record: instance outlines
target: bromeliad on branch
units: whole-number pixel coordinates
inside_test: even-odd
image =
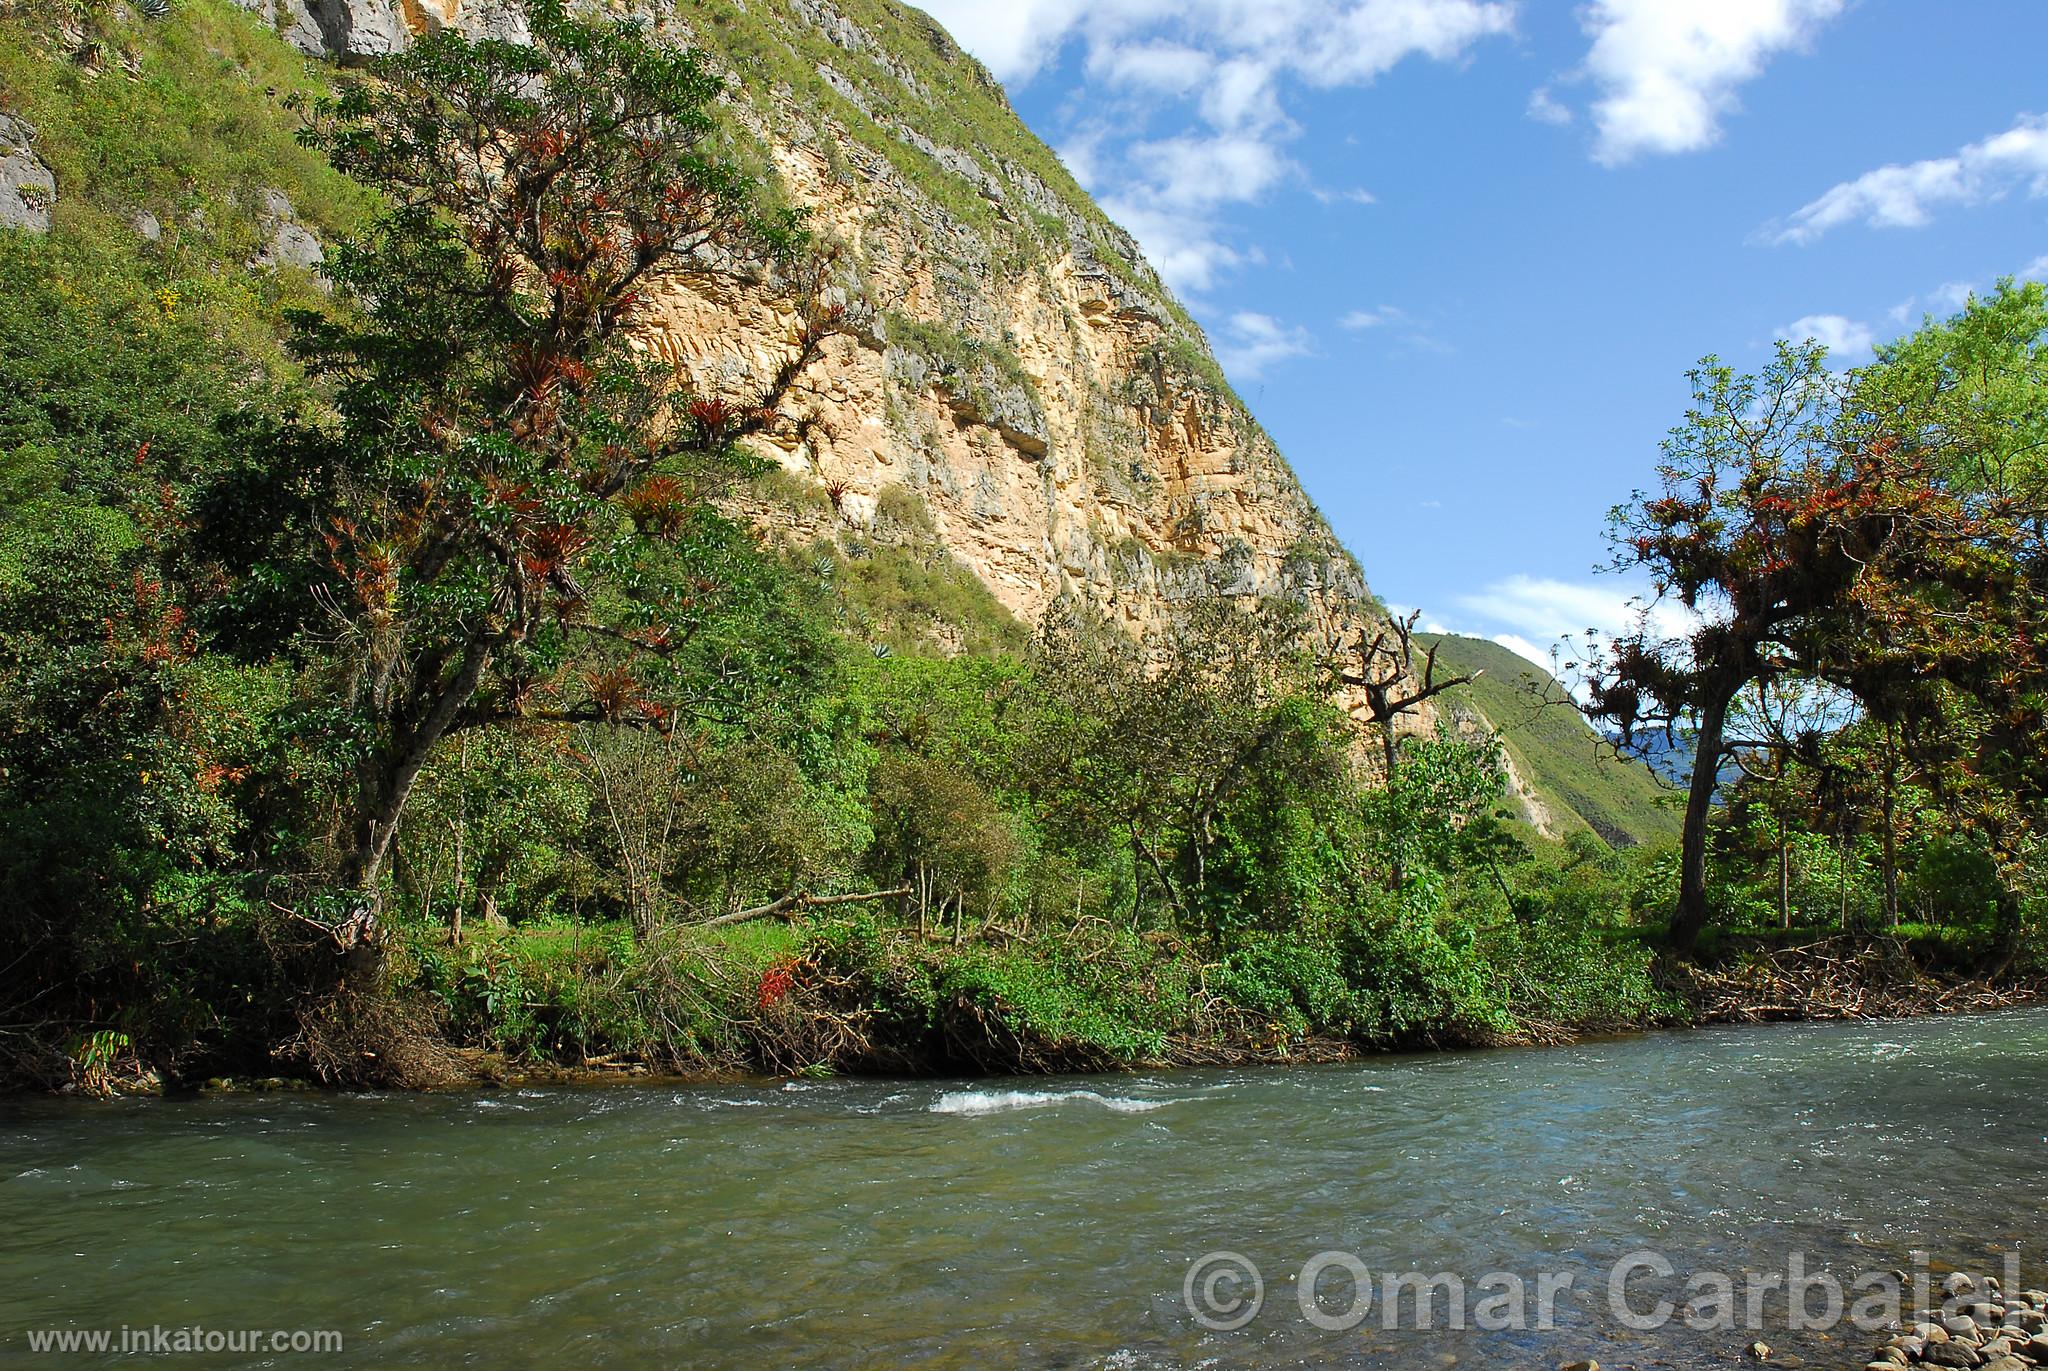
[[[534,0],[529,45],[436,32],[318,111],[307,136],[345,173],[379,190],[389,208],[362,240],[341,247],[329,267],[355,314],[296,319],[308,363],[336,380],[340,420],[328,437],[331,501],[317,558],[329,567],[323,642],[337,643],[348,705],[334,726],[356,746],[354,798],[339,876],[372,911],[400,818],[419,771],[449,734],[484,723],[587,720],[663,727],[694,702],[673,664],[727,584],[719,548],[745,544],[746,534],[720,524],[711,502],[731,481],[759,469],[741,443],[777,426],[798,423],[799,382],[839,326],[841,310],[828,303],[831,264],[793,212],[763,209],[758,187],[721,151],[715,107],[724,83],[697,53],[656,42],[631,23],[570,17],[555,0]],[[794,321],[780,357],[754,375],[715,381],[674,346],[649,348],[630,337],[654,289],[725,274],[786,297]],[[635,662],[652,658],[670,674],[650,682]]]

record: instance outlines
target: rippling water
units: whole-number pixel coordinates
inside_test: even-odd
[[[1678,1269],[1783,1270],[1792,1250],[1837,1273],[1902,1265],[1915,1247],[1944,1263],[1981,1265],[2018,1249],[2031,1283],[2048,1284],[2039,1246],[2048,1236],[2048,1009],[1978,1017],[1883,1024],[1762,1027],[1662,1034],[1553,1050],[1400,1058],[1342,1067],[999,1082],[841,1082],[358,1096],[284,1095],[102,1104],[0,1100],[0,1362],[23,1353],[27,1328],[191,1325],[342,1330],[340,1358],[276,1357],[275,1365],[857,1367],[1545,1367],[1588,1354],[1611,1366],[1724,1366],[1755,1333],[1627,1331],[1606,1312],[1605,1268],[1635,1248],[1662,1250]],[[1289,1275],[1325,1249],[1352,1252],[1372,1270],[1574,1274],[1579,1286],[1551,1332],[1405,1331],[1316,1329],[1301,1314]],[[1182,1298],[1189,1263],[1218,1248],[1244,1253],[1265,1273],[1267,1307],[1237,1332],[1203,1329]],[[1816,1364],[1861,1365],[1869,1337],[1775,1332],[1765,1339]],[[1329,1277],[1327,1306],[1342,1309],[1348,1290]]]

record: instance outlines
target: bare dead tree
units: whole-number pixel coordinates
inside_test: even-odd
[[[1402,618],[1386,615],[1377,628],[1361,629],[1356,646],[1356,667],[1337,666],[1338,681],[1363,691],[1370,717],[1379,730],[1387,775],[1391,776],[1397,764],[1396,719],[1447,690],[1476,680],[1484,671],[1438,678],[1436,665],[1438,644],[1428,645],[1419,673],[1415,669],[1414,626],[1420,615],[1419,609]]]

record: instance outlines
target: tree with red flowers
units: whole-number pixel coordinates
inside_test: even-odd
[[[445,30],[388,60],[318,113],[308,136],[342,171],[381,192],[387,208],[369,235],[330,256],[330,273],[355,310],[332,319],[301,319],[304,355],[337,383],[338,422],[325,438],[314,601],[304,635],[341,678],[335,728],[353,756],[339,878],[362,894],[344,941],[374,941],[378,890],[414,780],[442,741],[464,728],[538,720],[667,726],[693,699],[664,665],[690,650],[712,603],[747,593],[751,538],[716,515],[713,500],[733,479],[759,469],[741,440],[791,422],[801,380],[838,322],[825,300],[825,266],[795,214],[764,210],[759,187],[719,150],[720,79],[698,54],[655,41],[630,22],[570,17],[556,0],[534,0],[530,43],[470,39]],[[787,300],[782,357],[699,372],[681,351],[634,329],[651,292],[682,277],[701,287],[741,279]]]
[[[1741,376],[1711,358],[1692,374],[1693,404],[1665,444],[1658,491],[1638,494],[1610,516],[1616,568],[1647,571],[1656,597],[1635,626],[1599,651],[1586,680],[1587,712],[1639,751],[1683,724],[1696,747],[1682,832],[1680,887],[1668,939],[1677,951],[1690,948],[1708,922],[1708,823],[1723,770],[1731,761],[1801,745],[1772,722],[1789,693],[1833,691],[1837,726],[1860,714],[1887,723],[1940,718],[1950,695],[1991,690],[1995,676],[2028,671],[2039,598],[2026,569],[2039,566],[2039,513],[2021,491],[1976,483],[1960,447],[1985,436],[1929,421],[1942,398],[1880,373],[1839,375],[1826,368],[1824,349],[1783,344],[1760,376]],[[1684,627],[1660,633],[1652,609],[1675,604]]]

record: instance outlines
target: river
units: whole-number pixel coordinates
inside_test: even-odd
[[[1764,1330],[1625,1327],[1607,1290],[1614,1262],[1648,1250],[1669,1263],[1669,1278],[1637,1258],[1621,1314],[1653,1317],[1659,1298],[1706,1271],[1784,1272],[1794,1253],[1848,1285],[1857,1272],[1932,1260],[1987,1269],[2017,1251],[2029,1284],[2048,1284],[2048,1009],[1893,1023],[1711,1028],[1547,1049],[1387,1058],[1350,1066],[1002,1081],[801,1081],[439,1094],[237,1095],[172,1101],[0,1100],[0,1362],[23,1352],[30,1329],[334,1330],[342,1351],[178,1358],[176,1365],[573,1367],[1552,1367],[1588,1355],[1611,1367],[1725,1367],[1758,1337],[1809,1365],[1861,1366],[1874,1338],[1853,1328],[1797,1332],[1769,1312]],[[1387,1330],[1384,1301],[1359,1308],[1385,1272],[1454,1273],[1466,1283],[1463,1331],[1438,1286],[1429,1329],[1411,1304]],[[1553,1327],[1478,1302],[1549,1274],[1573,1281],[1554,1303]],[[1316,1319],[1303,1313],[1298,1277],[1320,1252]],[[133,1364],[118,1355],[66,1354],[51,1365]],[[1230,1251],[1260,1270],[1263,1307]]]

